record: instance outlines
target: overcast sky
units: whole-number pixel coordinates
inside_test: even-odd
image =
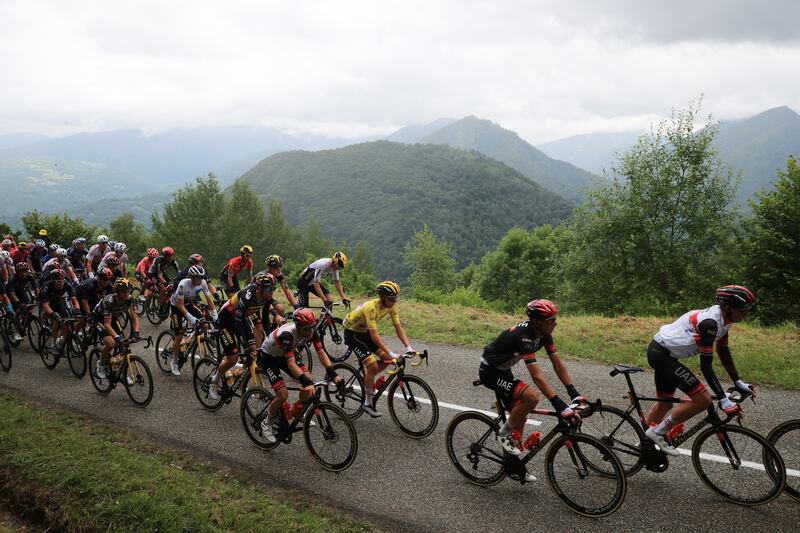
[[[389,132],[404,125],[472,114],[493,120],[536,143],[580,133],[640,129],[704,93],[704,110],[721,119],[744,117],[784,104],[800,112],[800,2],[794,1],[565,1],[302,1],[78,1],[0,0],[0,133],[21,132],[60,134],[134,127],[153,132],[179,127],[251,124],[273,126],[289,132],[355,137]]]

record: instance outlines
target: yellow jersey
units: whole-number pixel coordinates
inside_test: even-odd
[[[370,329],[377,329],[377,322],[386,316],[390,314],[393,324],[397,325],[401,324],[396,310],[397,304],[389,308],[382,308],[380,305],[380,299],[376,298],[363,303],[346,315],[344,321],[344,325],[346,329],[357,332],[366,332]]]

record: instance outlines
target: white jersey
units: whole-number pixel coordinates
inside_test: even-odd
[[[702,334],[714,335],[714,342],[718,344],[727,344],[727,335],[733,323],[725,323],[719,304],[705,309],[689,311],[680,317],[673,323],[662,326],[654,337],[655,341],[669,350],[671,356],[677,358],[684,358],[696,355],[700,352],[700,338]]]
[[[60,258],[58,257],[53,257],[46,262],[42,267],[43,270],[51,270],[57,268],[64,271],[68,273],[72,273],[72,268],[71,263],[67,257]]]
[[[331,270],[333,281],[340,281],[339,271],[332,268],[333,263],[333,259],[329,258],[322,258],[309,265],[301,276],[311,270],[314,272],[313,279],[308,283],[320,283],[323,275]]]
[[[292,322],[287,322],[267,335],[259,350],[271,356],[280,358],[296,356],[298,351],[304,348],[306,344],[311,343],[318,349],[322,349],[316,330],[311,338],[302,337],[297,331],[296,323]]]
[[[91,262],[95,264],[99,263],[103,258],[109,250],[109,247],[106,245],[102,247],[100,244],[93,244],[90,248],[86,257]]]
[[[194,303],[198,301],[201,293],[203,293],[210,302],[211,298],[211,293],[205,280],[201,281],[201,285],[194,285],[191,278],[186,278],[180,282],[170,298],[170,304],[173,306],[177,306],[179,297],[183,297],[185,303]]]
[[[124,268],[123,270],[122,265],[127,265],[128,261],[128,257],[125,253],[121,256],[117,257],[114,251],[108,251],[103,257],[99,265],[97,270],[108,267],[107,262],[109,258],[113,256],[117,258],[119,263],[116,269],[124,273]]]

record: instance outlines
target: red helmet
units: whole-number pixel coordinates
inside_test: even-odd
[[[196,253],[189,256],[189,263],[192,265],[202,263],[203,259],[202,255]]]
[[[294,321],[297,325],[301,327],[305,327],[313,325],[316,323],[316,318],[312,310],[307,308],[301,308],[294,311],[293,315]]]
[[[552,301],[545,299],[537,299],[529,302],[526,307],[526,314],[531,319],[546,320],[555,317],[558,312],[558,308]]]
[[[110,266],[115,267],[119,264],[119,260],[117,256],[112,255],[105,260],[106,265]]]
[[[174,255],[174,249],[168,246],[164,247],[163,247],[161,251],[164,255]]]
[[[53,269],[50,274],[51,279],[55,281],[63,281],[66,277],[66,275],[64,271],[60,269]]]
[[[728,285],[720,287],[716,291],[716,300],[719,305],[725,305],[735,309],[751,310],[756,305],[756,298],[753,292],[743,286],[737,285]]]
[[[30,266],[26,262],[22,261],[18,262],[15,266],[17,272],[27,272],[30,270]]]
[[[112,278],[113,276],[113,272],[108,268],[101,268],[97,273],[97,277],[108,280]]]
[[[147,252],[147,256],[151,258],[155,258],[159,256],[159,253],[157,249],[153,248],[148,248]]]

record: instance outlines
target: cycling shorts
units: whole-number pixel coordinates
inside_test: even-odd
[[[260,350],[259,349],[257,362],[260,369],[266,374],[271,386],[273,390],[277,391],[285,387],[285,383],[282,374],[284,372],[291,377],[286,357],[274,357]],[[296,363],[302,372],[306,373],[308,370],[299,354],[295,354],[295,359]]]
[[[521,395],[528,386],[524,381],[514,378],[512,371],[509,369],[500,369],[481,363],[479,369],[479,379],[484,386],[494,391],[499,395],[502,405],[505,410],[510,412],[519,401]]]
[[[170,328],[173,334],[177,336],[182,336],[184,332],[187,321],[185,317],[180,311],[178,307],[171,305],[171,313]],[[189,304],[185,304],[186,310],[193,316],[199,319],[203,318],[202,312],[195,305]]]
[[[693,372],[681,363],[679,359],[671,356],[668,349],[654,340],[650,344],[647,351],[648,362],[655,371],[655,383],[658,396],[667,397],[674,397],[675,390],[679,389],[691,397],[706,391],[703,383],[697,379]]]
[[[377,360],[377,353],[380,349],[372,339],[369,332],[356,332],[351,330],[345,329],[344,334],[344,339],[345,345],[353,351],[361,362],[368,364],[374,360]]]

